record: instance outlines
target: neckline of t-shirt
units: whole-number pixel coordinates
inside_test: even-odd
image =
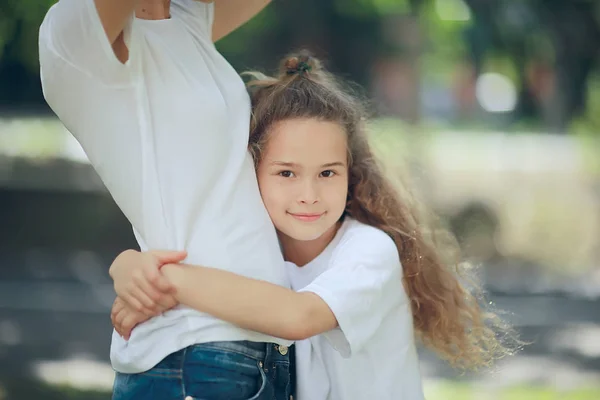
[[[135,18],[135,22],[139,24],[148,25],[164,25],[171,24],[174,20],[173,14],[171,12],[171,16],[169,18],[157,19],[148,19],[140,18],[136,16]]]
[[[339,242],[343,236],[349,225],[352,220],[349,216],[346,216],[340,227],[331,241],[321,253],[312,260],[306,264],[302,266],[298,266],[291,262],[286,262],[292,265],[295,270],[302,273],[303,275],[310,274],[311,270],[315,268],[315,266],[320,264],[320,260],[332,251]]]

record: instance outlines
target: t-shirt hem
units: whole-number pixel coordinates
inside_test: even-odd
[[[127,362],[126,357],[127,348],[123,352],[119,347],[123,346],[127,347],[127,343],[113,330],[113,343],[111,346],[111,361],[112,367],[116,372],[130,374],[146,372],[154,367],[162,360],[169,355],[192,345],[220,341],[246,341],[272,343],[284,346],[290,346],[295,342],[261,334],[256,332],[248,331],[233,332],[229,329],[211,329],[210,333],[202,332],[187,332],[179,335],[175,335],[168,340],[163,339],[159,348],[155,347],[142,352],[136,351],[137,354],[143,354],[143,358],[138,358]]]

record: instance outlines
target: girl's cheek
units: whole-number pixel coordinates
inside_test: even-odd
[[[281,203],[281,199],[282,195],[285,191],[285,188],[279,183],[272,183],[268,184],[264,184],[260,186],[261,194],[263,201],[267,207],[271,207],[271,208],[275,207],[279,203]]]

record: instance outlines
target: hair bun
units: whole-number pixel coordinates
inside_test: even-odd
[[[289,76],[294,75],[307,75],[316,72],[320,67],[319,61],[306,52],[303,52],[298,54],[294,54],[287,57],[282,64],[281,75],[285,75]]]

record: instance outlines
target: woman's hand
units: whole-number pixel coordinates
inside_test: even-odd
[[[175,289],[169,280],[161,273],[160,268],[166,263],[178,263],[184,260],[188,254],[184,251],[158,251],[138,252],[134,250],[126,250],[116,258],[110,268],[109,273],[114,282],[114,287],[118,297],[137,313],[141,313],[150,318],[178,304],[173,296]]]

